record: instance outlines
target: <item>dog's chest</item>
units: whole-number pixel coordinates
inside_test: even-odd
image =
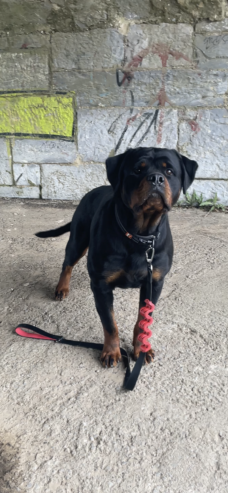
[[[143,281],[147,275],[147,266],[145,257],[134,254],[124,258],[118,258],[112,259],[110,258],[105,267],[107,282],[113,285],[113,287],[128,288],[136,288],[140,287]]]

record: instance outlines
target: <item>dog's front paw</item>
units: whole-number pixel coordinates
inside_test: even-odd
[[[117,348],[116,346],[116,348],[104,345],[102,353],[100,359],[104,368],[111,368],[116,366],[121,359],[121,354],[119,345]]]
[[[69,292],[69,289],[67,288],[62,288],[58,286],[57,287],[55,291],[55,300],[57,301],[61,301],[68,296]]]
[[[155,353],[152,348],[147,352],[145,353],[144,362],[144,364],[148,364],[152,362],[154,362],[153,361],[155,357]],[[137,361],[138,358],[140,353],[140,345],[137,344],[135,348],[134,346],[134,351],[132,355],[134,361]]]

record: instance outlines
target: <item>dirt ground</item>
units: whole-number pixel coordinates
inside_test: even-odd
[[[18,323],[30,323],[49,331],[73,339],[102,342],[102,327],[96,312],[84,257],[74,269],[69,299],[59,303],[52,299],[60,271],[68,234],[55,239],[40,240],[33,235],[37,231],[56,227],[70,221],[75,204],[39,201],[0,200],[0,234],[1,270],[0,323],[1,360],[0,367],[0,493],[28,492],[35,493],[96,493],[112,491],[112,493],[228,493],[228,357],[227,353],[228,283],[228,215],[195,210],[174,209],[170,216],[175,248],[175,259],[154,315],[152,344],[156,354],[155,362],[142,370],[136,389],[132,392],[125,392],[122,388],[124,373],[122,363],[115,369],[106,370],[101,367],[98,352],[19,337],[12,331]],[[116,290],[115,295],[115,311],[120,331],[122,348],[131,349],[132,332],[138,309],[138,290],[127,291]]]

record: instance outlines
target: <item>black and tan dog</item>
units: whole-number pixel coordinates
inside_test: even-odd
[[[179,154],[174,150],[155,148],[139,148],[129,150],[120,155],[108,158],[106,162],[107,174],[111,186],[102,186],[91,191],[84,196],[75,212],[71,223],[57,229],[36,234],[40,237],[54,237],[70,231],[70,236],[66,249],[66,253],[61,275],[55,294],[56,300],[62,300],[68,295],[71,275],[73,267],[86,252],[88,248],[88,270],[97,310],[104,328],[104,343],[101,359],[105,367],[114,367],[121,358],[118,331],[113,311],[113,291],[115,287],[126,288],[140,288],[140,308],[143,304],[146,294],[147,266],[145,252],[148,248],[146,244],[133,241],[133,237],[155,235],[159,229],[159,236],[156,241],[153,265],[153,291],[152,300],[155,305],[161,293],[165,277],[171,268],[173,253],[173,243],[167,213],[177,201],[183,187],[184,194],[194,179],[198,164]],[[133,342],[135,359],[139,356],[140,345],[138,341],[140,314],[134,329]],[[149,350],[145,357],[147,364],[153,359],[153,351]]]

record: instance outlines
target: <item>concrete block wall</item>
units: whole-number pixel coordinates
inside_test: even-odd
[[[205,0],[201,2],[182,0],[165,1],[147,0],[140,2],[133,0],[100,0],[96,2],[76,0],[36,1],[32,0],[0,1],[0,196],[53,199],[72,199],[78,201],[89,189],[107,183],[104,161],[107,157],[125,151],[128,147],[149,146],[174,148],[199,162],[199,168],[193,188],[207,199],[216,193],[223,204],[228,204],[228,3],[224,0]]]

